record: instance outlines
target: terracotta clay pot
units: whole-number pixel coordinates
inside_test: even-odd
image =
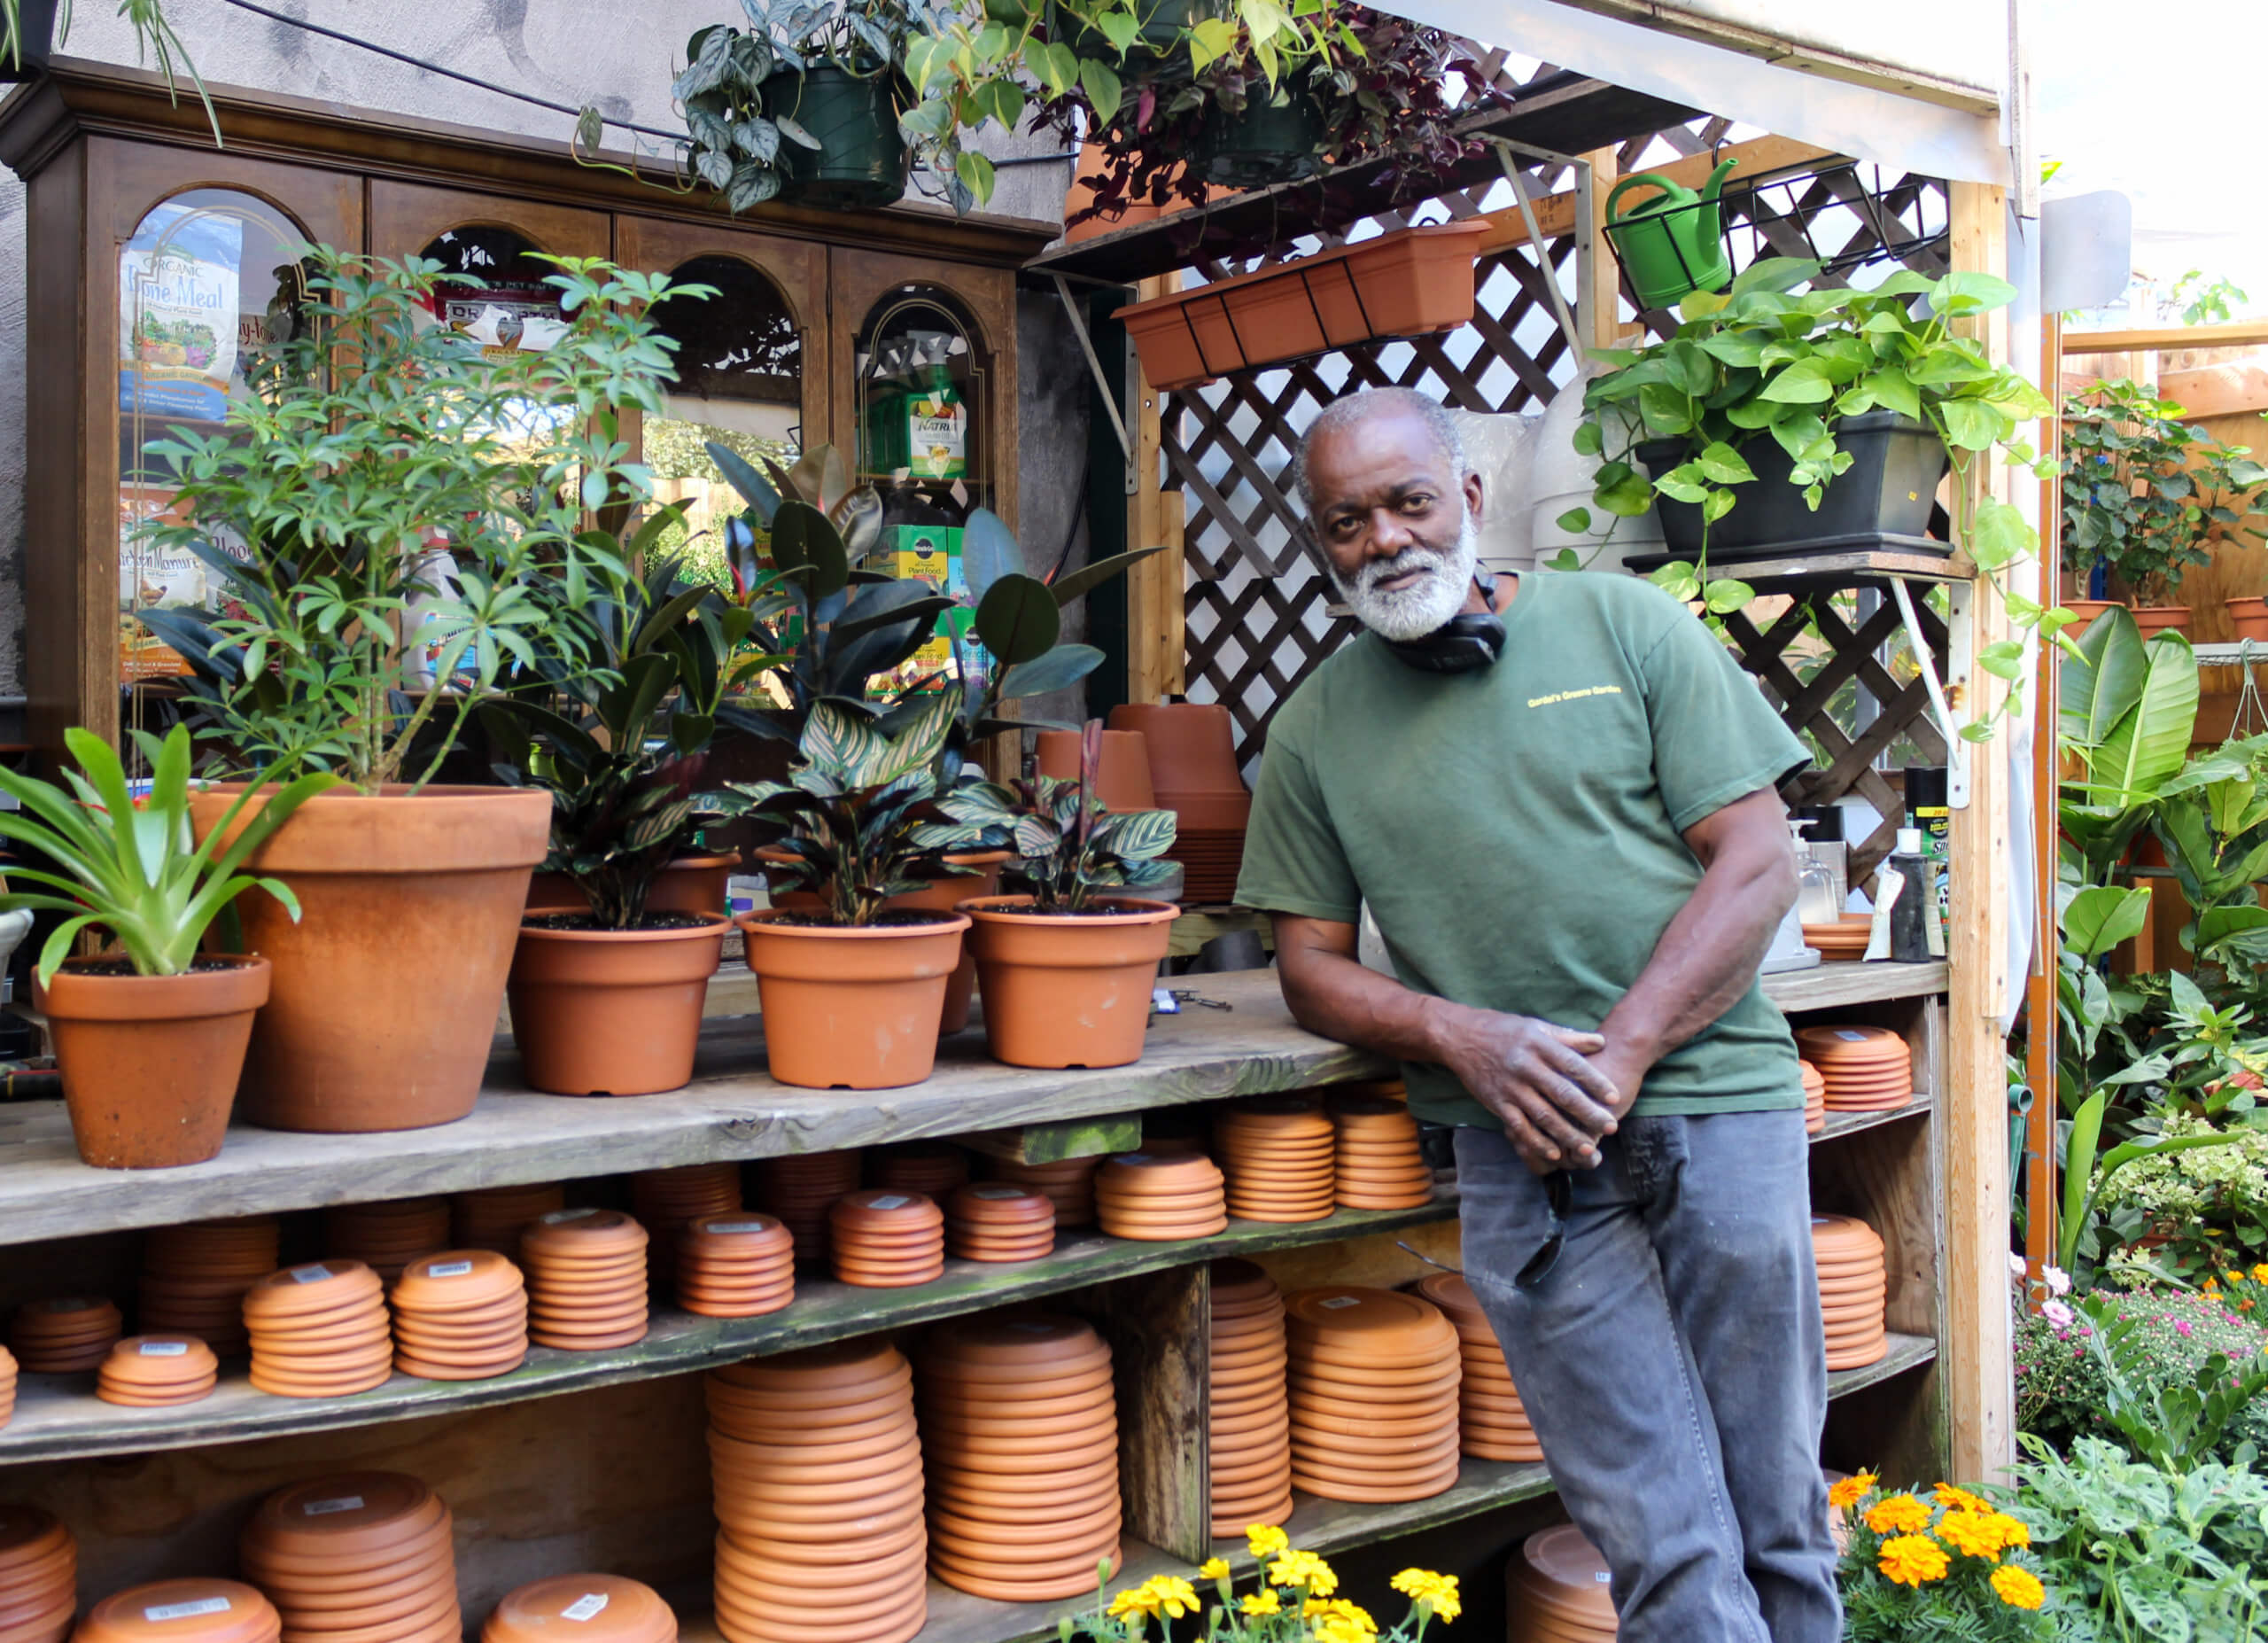
[[[2063,633],[2074,638],[2079,636],[2092,621],[2109,610],[2120,608],[2119,602],[2068,598],[2062,602],[2062,607],[2074,612],[2078,619],[2062,629]]]
[[[1107,1067],[1131,1064],[1140,1055],[1158,965],[1166,954],[1176,907],[1134,898],[1113,898],[1100,905],[1140,909],[1135,913],[1090,917],[1043,915],[1030,913],[1031,897],[1016,895],[964,901],[960,908],[975,921],[970,935],[986,1001],[985,1025],[990,1053],[1006,1064],[1037,1068]]]
[[[932,1071],[946,988],[959,959],[968,918],[956,914],[934,924],[845,928],[783,923],[775,911],[741,918],[750,969],[757,974],[771,1076],[781,1082],[804,1087],[890,1088],[922,1082]]]
[[[948,856],[947,861],[976,870],[940,880],[922,889],[889,899],[884,906],[890,911],[920,911],[951,915],[962,899],[998,894],[1003,865],[1011,858],[1006,851],[967,853]],[[977,975],[974,956],[964,941],[959,960],[947,983],[939,1026],[940,1036],[963,1031],[968,1024]]]
[[[1244,790],[1236,757],[1233,720],[1223,704],[1124,704],[1111,710],[1109,728],[1140,732],[1144,736],[1153,790],[1160,793],[1241,793]]]
[[[225,967],[171,977],[89,974],[89,967],[116,961],[68,959],[50,985],[35,985],[35,1003],[49,1016],[75,1143],[82,1162],[101,1168],[137,1169],[169,1167],[210,1160],[221,1149],[257,1011],[268,999],[272,966],[263,958],[229,957]]]
[[[2233,631],[2233,639],[2268,642],[2268,596],[2232,597],[2225,602]]]
[[[2190,608],[2185,605],[2139,606],[2132,612],[2138,628],[2146,641],[2162,632],[2185,632],[2190,618]]]
[[[1097,800],[1109,810],[1122,812],[1156,808],[1146,736],[1139,730],[1105,730],[1094,790]],[[1080,731],[1041,731],[1037,737],[1034,768],[1039,776],[1076,781],[1080,770],[1081,735]]]
[[[727,881],[742,858],[738,853],[682,857],[672,861],[656,875],[649,890],[645,910],[650,913],[727,913]],[[567,873],[538,872],[532,876],[526,905],[526,912],[579,912],[586,909],[589,902]]]
[[[552,798],[542,789],[430,787],[414,798],[393,787],[377,796],[336,790],[311,798],[250,859],[245,870],[276,875],[294,889],[304,915],[296,924],[274,897],[245,897],[239,906],[247,945],[274,965],[269,997],[255,1024],[240,1088],[245,1117],[267,1128],[321,1133],[386,1132],[431,1126],[466,1116],[478,1097],[533,868],[546,854]],[[222,785],[190,796],[192,827],[199,841],[221,822],[237,792]],[[264,797],[245,806],[245,821],[259,810]]]
[[[529,1086],[549,1094],[634,1095],[678,1089],[691,1078],[708,982],[716,972],[728,922],[722,914],[706,914],[699,926],[625,931],[559,930],[526,923],[509,976],[509,994],[514,1033]]]

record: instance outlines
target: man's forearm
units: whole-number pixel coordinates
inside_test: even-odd
[[[1464,1008],[1444,1000],[1417,992],[1356,961],[1334,953],[1310,949],[1302,963],[1280,965],[1285,1001],[1298,1024],[1318,1035],[1410,1062],[1441,1063],[1446,1059],[1442,1047],[1449,1014]]]
[[[1791,874],[1784,862],[1759,856],[1726,856],[1709,867],[1692,896],[1670,921],[1637,980],[1599,1026],[1613,1055],[1630,1056],[1648,1067],[1716,1021],[1747,992],[1794,893]]]

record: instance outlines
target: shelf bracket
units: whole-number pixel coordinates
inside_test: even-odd
[[[1135,495],[1140,487],[1133,441],[1129,432],[1126,416],[1103,370],[1084,318],[1074,300],[1063,275],[1057,273],[1051,277],[1088,364],[1113,430],[1125,459],[1125,494]]]
[[[1887,579],[1928,694],[1933,717],[1946,746],[1948,807],[1963,810],[1969,805],[1970,744],[1962,737],[1951,704],[1966,701],[1969,679],[1972,585],[1964,581],[1946,581],[1949,609],[1946,671],[1942,681],[1917,617],[1906,577],[1893,576]]]
[[[1511,189],[1542,274],[1542,282],[1575,360],[1579,364],[1589,358],[1586,335],[1560,289],[1527,188],[1512,158],[1515,152],[1573,167],[1577,178],[1578,206],[1577,263],[1580,292],[1588,292],[1589,263],[1596,250],[1590,241],[1590,164],[1581,158],[1532,148],[1506,138],[1491,137],[1505,177]]]

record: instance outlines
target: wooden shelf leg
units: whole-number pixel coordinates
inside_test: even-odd
[[[1201,1263],[1129,1279],[1082,1293],[1073,1304],[1105,1335],[1113,1350],[1118,1386],[1122,1480],[1127,1534],[1195,1564],[1210,1556],[1208,1470],[1210,1267]]]

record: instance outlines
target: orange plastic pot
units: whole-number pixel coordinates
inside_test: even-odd
[[[1109,810],[1122,812],[1156,808],[1146,736],[1138,730],[1105,730],[1095,787],[1097,799]],[[1076,731],[1041,731],[1036,739],[1035,768],[1040,776],[1075,781],[1080,773],[1081,734]]]
[[[229,956],[227,967],[169,977],[89,974],[86,969],[112,960],[68,959],[50,985],[35,985],[35,1002],[45,1014],[55,1043],[74,1138],[82,1161],[104,1169],[169,1168],[209,1160],[220,1152],[257,1011],[270,995],[271,967],[265,958]]]
[[[274,966],[269,997],[254,1026],[239,1092],[245,1117],[267,1128],[317,1133],[384,1133],[445,1124],[469,1114],[478,1094],[534,867],[545,856],[553,800],[544,789],[430,787],[415,796],[392,786],[377,796],[340,790],[312,798],[252,856],[247,870],[279,876],[295,891],[304,913],[295,924],[274,897],[245,896],[238,904],[247,946]],[[237,792],[217,786],[191,795],[191,825],[199,841],[221,822]]]
[[[2237,640],[2268,641],[2268,597],[2247,596],[2229,598],[2225,603],[2232,623],[2233,638]]]
[[[1246,793],[1236,756],[1233,721],[1227,707],[1221,704],[1176,703],[1147,705],[1125,703],[1111,710],[1110,728],[1138,731],[1144,736],[1153,789],[1157,795],[1213,794],[1237,796]]]
[[[728,878],[741,859],[737,853],[680,858],[671,862],[656,876],[647,897],[646,910],[651,913],[727,914]],[[533,876],[525,906],[526,913],[582,912],[589,904],[570,874],[540,871]]]
[[[892,911],[923,911],[951,915],[963,899],[996,894],[999,887],[1002,867],[1009,858],[1009,852],[959,853],[946,858],[951,863],[976,868],[975,872],[940,880],[919,891],[889,899],[886,907]],[[940,1037],[959,1032],[967,1027],[977,977],[974,957],[963,942],[960,958],[948,981],[939,1026]]]
[[[757,975],[771,1075],[781,1082],[803,1087],[866,1089],[898,1087],[926,1080],[932,1071],[947,985],[959,962],[967,918],[958,915],[934,925],[848,928],[784,923],[773,910],[741,918],[749,967]]]
[[[2132,611],[2137,627],[2146,641],[2162,632],[2186,632],[2191,612],[2188,606],[2169,605],[2165,606],[2138,606]]]
[[[717,970],[728,919],[711,912],[698,927],[620,931],[555,930],[524,923],[507,985],[513,1030],[526,1081],[534,1089],[561,1095],[638,1095],[678,1089],[691,1078],[709,979]]]
[[[1138,914],[1086,917],[1034,915],[1029,895],[965,900],[959,908],[974,921],[970,935],[985,1001],[984,1018],[990,1053],[1007,1065],[1052,1069],[1130,1065],[1140,1057],[1159,964],[1167,954],[1170,924],[1180,910],[1169,904],[1132,898],[1113,898],[1101,905],[1143,909]]]
[[[2119,602],[2078,599],[2065,599],[2062,606],[2074,612],[2077,619],[2062,631],[2075,639],[2082,634],[2092,621],[2105,612],[2119,607]]]

